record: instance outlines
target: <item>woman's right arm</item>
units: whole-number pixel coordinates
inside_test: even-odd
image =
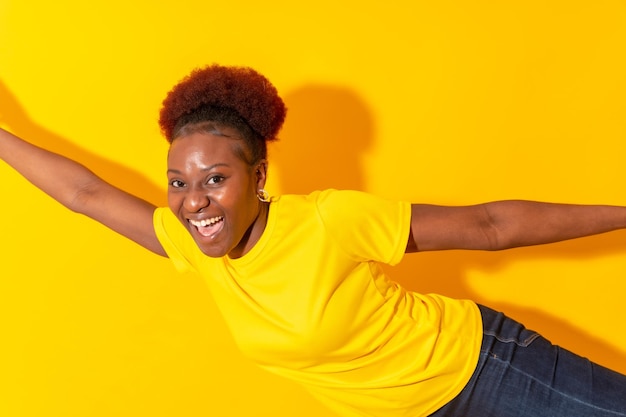
[[[82,165],[70,159],[31,144],[0,128],[0,159],[5,161],[34,185],[74,212],[86,215],[159,255],[167,256],[156,236],[153,226],[152,219],[155,206],[137,197],[119,189],[106,182]]]

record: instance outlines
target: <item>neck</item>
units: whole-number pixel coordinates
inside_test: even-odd
[[[259,202],[259,208],[257,215],[237,246],[227,254],[232,259],[240,258],[249,252],[260,239],[265,229],[267,222],[270,204],[269,202]]]

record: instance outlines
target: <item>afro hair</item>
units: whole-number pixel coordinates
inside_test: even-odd
[[[262,75],[250,68],[215,65],[195,69],[172,89],[165,98],[160,113],[159,124],[166,139],[171,143],[185,125],[207,121],[215,121],[232,125],[233,127],[240,128],[239,123],[233,123],[234,119],[241,118],[257,137],[265,142],[275,140],[286,116],[286,108],[275,87]],[[228,114],[224,117],[215,116],[220,114]]]

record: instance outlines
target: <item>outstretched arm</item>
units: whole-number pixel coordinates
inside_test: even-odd
[[[407,246],[407,252],[455,249],[498,250],[556,242],[626,228],[626,207],[612,206],[557,204],[515,200],[493,202],[470,206],[453,207],[418,204],[412,205],[411,233]]]
[[[104,181],[82,165],[70,159],[31,144],[0,128],[0,159],[5,161],[32,183],[71,210],[88,216],[154,252],[161,255],[166,255],[155,234],[152,222],[152,217],[155,207],[151,204],[119,189]]]

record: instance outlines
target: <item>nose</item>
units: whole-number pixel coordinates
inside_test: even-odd
[[[206,191],[198,188],[190,190],[185,196],[183,204],[185,209],[190,212],[198,212],[210,205],[210,201],[209,197],[206,193]]]

